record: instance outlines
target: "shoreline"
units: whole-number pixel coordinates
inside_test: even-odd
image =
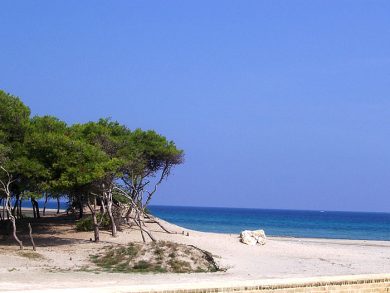
[[[359,242],[372,242],[370,243],[376,242],[381,243],[390,244],[390,240],[363,239],[336,238],[306,237],[283,236],[268,235],[265,230],[267,239],[282,240],[300,240],[305,241],[303,240],[312,241],[335,241],[340,242],[344,241]],[[181,226],[179,226],[176,224],[167,221],[158,217],[154,216],[154,217],[158,219],[165,224],[174,226],[186,232],[202,233],[211,234],[231,236],[235,235],[235,236],[239,237],[240,233],[235,233],[215,232],[195,230]]]
[[[286,235],[288,236],[274,235],[270,235],[266,234],[267,239],[282,240],[313,241],[336,241],[340,242],[340,241],[363,242],[377,242],[381,243],[390,244],[390,240],[372,239],[363,239],[341,238],[335,238],[313,237],[297,237]],[[221,235],[234,235],[239,237],[240,233],[213,232],[208,231],[194,230],[189,228],[183,227],[173,223],[167,221],[156,216],[153,216],[157,219],[164,223],[169,225],[174,226],[178,229],[185,231],[199,233],[205,233]],[[46,208],[46,212],[53,215],[57,215],[57,209]],[[32,212],[33,210],[32,208],[28,208],[22,207],[22,211]],[[58,214],[66,214],[66,209],[60,209]],[[40,208],[41,214],[44,208]]]
[[[329,241],[335,240],[333,241],[350,241],[363,242],[378,242],[389,243],[390,245],[390,240],[372,239],[363,239],[341,238],[331,238],[317,237],[319,238],[313,237],[302,237],[286,236],[268,235],[266,234],[267,239],[284,240],[310,240],[314,241],[318,240]],[[182,227],[183,230],[188,231],[203,233],[217,234],[224,235],[235,235],[239,238],[240,233],[236,233],[214,232],[210,232],[206,231],[194,230]]]
[[[362,239],[357,239],[337,238],[323,238],[303,237],[282,236],[267,236],[268,239],[281,240],[279,241],[287,240],[294,241],[292,240],[303,241],[324,242],[329,242],[333,241],[338,242],[352,242],[356,242],[356,244],[360,244],[361,242],[366,243],[375,243],[390,244],[390,240],[382,240]]]

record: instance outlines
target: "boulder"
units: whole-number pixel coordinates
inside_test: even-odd
[[[264,232],[264,230],[256,230],[252,231],[248,230],[245,230],[240,233],[241,242],[248,245],[264,245],[266,242],[266,236]]]

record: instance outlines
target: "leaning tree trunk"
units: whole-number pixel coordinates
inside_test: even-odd
[[[137,225],[140,230],[143,242],[146,242],[146,239],[144,233],[148,235],[150,239],[154,242],[156,241],[151,232],[147,229],[143,219],[141,221],[141,216],[143,217],[144,210],[142,207],[142,201],[138,200],[136,201],[128,194],[125,191],[118,187],[115,189],[122,193],[125,197],[129,199],[130,203],[130,207],[126,215],[126,217],[132,218],[133,222],[134,221],[135,225]],[[131,211],[134,211],[134,216],[131,215]],[[131,225],[129,220],[128,220],[127,224]]]
[[[32,244],[34,252],[35,250],[36,252],[36,247],[35,243],[33,239],[32,232],[32,228],[30,223],[28,223],[29,231],[30,240]]]
[[[8,216],[12,224],[13,228],[13,236],[15,240],[19,245],[21,250],[23,249],[23,243],[19,239],[17,236],[16,232],[16,219],[12,214],[10,203],[11,196],[10,185],[16,180],[13,180],[12,176],[5,168],[0,165],[0,169],[5,172],[8,178],[7,182],[0,179],[0,191],[4,192],[6,197],[3,200],[5,205],[2,209],[6,208]]]
[[[152,234],[148,229],[145,228],[147,227],[142,227],[143,223],[139,217],[138,220],[137,224],[141,232],[142,238],[143,238],[143,242],[146,242],[146,240],[143,234],[145,232],[153,242],[156,242],[156,240]]]
[[[154,223],[156,224],[163,230],[167,233],[170,234],[177,234],[176,232],[172,232],[170,231],[161,224],[156,218],[149,214],[146,214],[145,211],[143,211],[144,217],[149,219],[148,223]]]
[[[7,201],[6,206],[6,208],[9,215],[9,218],[12,224],[13,230],[13,237],[17,243],[18,243],[21,250],[23,250],[23,244],[21,240],[17,237],[16,230],[16,220],[14,216],[12,215],[10,207]]]

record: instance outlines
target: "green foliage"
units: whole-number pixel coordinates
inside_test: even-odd
[[[93,231],[93,219],[91,215],[84,217],[81,219],[77,221],[75,226],[77,231],[81,232],[84,231]],[[103,219],[101,214],[98,214],[97,217],[98,222],[100,222],[102,220],[100,227],[104,229],[108,229],[110,226],[110,219],[108,215],[109,214],[104,214]]]
[[[7,161],[8,160],[9,148],[8,149],[5,145],[1,144],[0,145],[0,166],[4,165]]]
[[[128,203],[128,199],[121,193],[116,191],[113,192],[113,197],[114,201],[118,201],[117,202],[125,204]]]
[[[140,129],[136,129],[125,143],[125,147],[120,150],[120,155],[129,159],[127,162],[127,170],[131,170],[133,173],[141,175],[150,175],[157,172],[167,165],[175,165],[183,163],[183,151],[176,148],[175,144],[171,141],[168,141],[165,137],[158,134],[154,131],[143,131]]]
[[[100,201],[104,197],[107,202],[112,199],[106,196],[114,191],[114,186],[119,185],[129,192],[130,196],[125,196],[119,193],[113,193],[113,199],[121,203],[128,203],[132,200],[142,205],[149,201],[151,197],[157,189],[157,185],[166,179],[173,167],[183,162],[183,151],[177,148],[174,143],[152,130],[145,131],[138,129],[133,131],[118,122],[107,119],[101,119],[96,122],[91,122],[69,126],[64,122],[53,116],[40,116],[30,117],[30,109],[18,98],[0,90],[0,164],[8,170],[14,180],[11,187],[12,196],[20,198],[38,198],[46,194],[50,196],[64,195],[68,196],[71,206],[79,208],[80,217],[87,202]],[[80,230],[92,230],[91,220],[86,219],[77,223]],[[0,172],[0,180],[8,179],[6,172]],[[147,192],[142,189],[151,186],[152,192]],[[150,197],[146,200],[141,197],[145,194]]]
[[[29,123],[30,109],[21,102],[19,98],[11,95],[1,90],[0,91],[0,162],[2,167],[6,168],[9,172],[14,173],[16,170],[15,163],[19,157],[23,156],[23,146],[24,136],[28,127]],[[0,175],[0,179],[4,179],[5,174],[1,173]]]
[[[24,135],[29,123],[30,109],[21,102],[19,98],[11,95],[1,90],[0,91],[0,143],[11,144],[23,141]]]

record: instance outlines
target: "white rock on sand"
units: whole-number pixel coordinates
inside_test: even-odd
[[[248,230],[245,230],[240,233],[241,242],[248,245],[255,245],[259,244],[260,245],[264,245],[266,242],[266,236],[264,230],[256,230],[252,231]]]

